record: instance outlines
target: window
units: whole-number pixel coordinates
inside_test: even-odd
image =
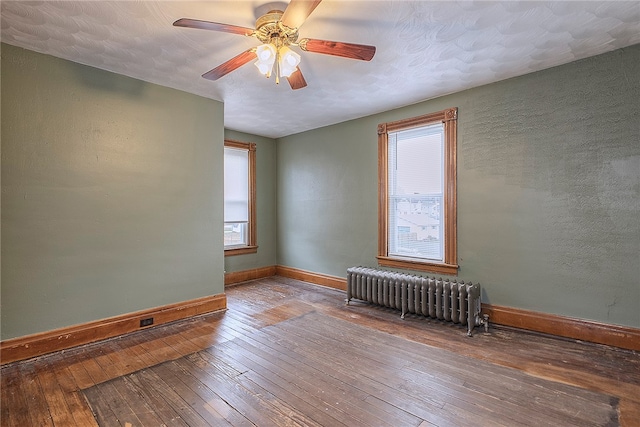
[[[432,114],[378,125],[379,185],[379,236],[378,259],[379,265],[446,274],[457,274],[456,183],[457,107]]]
[[[255,144],[225,140],[224,147],[224,244],[225,256],[257,252],[256,240],[255,177]]]

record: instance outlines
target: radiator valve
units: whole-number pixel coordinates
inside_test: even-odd
[[[489,315],[487,314],[483,314],[483,318],[482,323],[484,326],[485,333],[488,333],[489,331]]]
[[[489,333],[489,315],[485,314],[482,315],[482,319],[479,318],[479,312],[477,315],[476,313],[475,322],[476,320],[475,326],[484,326],[484,329],[485,333]],[[473,328],[470,324],[467,334],[467,336],[472,337],[472,332]]]

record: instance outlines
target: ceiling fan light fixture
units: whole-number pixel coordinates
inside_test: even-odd
[[[276,60],[277,52],[276,48],[271,44],[265,44],[258,46],[256,50],[257,60],[255,64],[261,74],[265,75],[266,77],[270,77],[274,64]]]
[[[267,43],[257,47],[256,53],[259,60],[268,61],[272,62],[275,61],[276,53],[276,49],[273,44]]]
[[[268,64],[260,61],[256,61],[255,64],[261,74],[268,78],[270,77],[272,69],[273,64]]]
[[[298,54],[286,46],[282,46],[279,51],[279,69],[281,77],[289,77],[296,69],[300,62],[301,58]]]

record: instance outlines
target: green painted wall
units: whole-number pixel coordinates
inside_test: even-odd
[[[2,230],[2,340],[166,304],[223,292],[223,270],[233,272],[277,264],[343,277],[349,265],[374,265],[377,243],[377,124],[457,106],[459,110],[458,175],[459,278],[483,284],[485,302],[618,324],[640,327],[640,211],[639,46],[368,117],[276,140],[223,129],[222,103],[2,44]],[[222,248],[222,138],[257,143],[258,253],[224,258]]]
[[[377,124],[458,106],[458,223],[459,279],[482,283],[484,302],[640,328],[640,71],[640,44],[636,46],[372,116],[279,139],[277,156],[278,216],[278,264],[343,277],[348,267],[358,265],[376,266],[377,243]]]
[[[2,340],[223,292],[222,208],[223,176],[223,104],[215,101],[3,44],[1,53],[2,187]]]
[[[224,257],[225,272],[235,272],[276,265],[276,140],[226,129],[225,138],[243,142],[252,142],[256,144],[256,173],[257,235],[258,253],[250,254]]]

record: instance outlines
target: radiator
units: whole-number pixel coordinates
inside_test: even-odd
[[[475,326],[483,325],[488,332],[488,315],[480,319],[481,313],[480,284],[476,284],[439,279],[364,267],[352,267],[347,269],[347,297],[346,302],[348,306],[351,299],[357,299],[403,311],[400,318],[404,319],[406,313],[412,313],[468,326],[467,335],[471,336]]]

